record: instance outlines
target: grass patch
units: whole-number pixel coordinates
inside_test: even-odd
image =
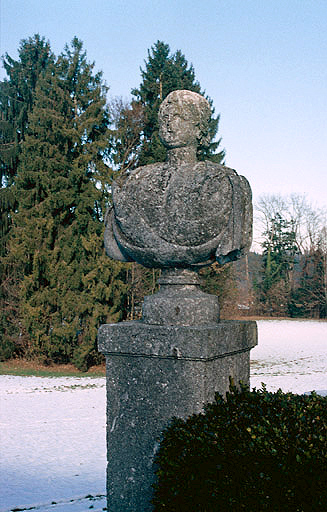
[[[91,367],[87,372],[81,372],[72,365],[68,364],[53,365],[49,366],[43,365],[36,361],[27,361],[23,359],[15,359],[1,362],[0,363],[0,375],[32,376],[45,377],[64,377],[68,376],[77,377],[101,377],[105,376],[105,365]]]

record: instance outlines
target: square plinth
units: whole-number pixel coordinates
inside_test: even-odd
[[[152,484],[154,479],[153,458],[158,448],[162,431],[174,416],[185,418],[191,414],[201,412],[205,404],[213,400],[216,392],[224,395],[229,388],[230,376],[237,385],[240,381],[249,385],[250,351],[257,343],[257,330],[255,322],[239,321],[223,321],[217,325],[196,327],[147,325],[141,322],[126,322],[101,326],[98,335],[99,351],[106,355],[107,383],[107,434],[108,470],[107,487],[109,510],[116,512],[144,512],[151,511]]]

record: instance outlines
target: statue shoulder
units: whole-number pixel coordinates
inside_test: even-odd
[[[209,160],[205,160],[204,162],[201,162],[206,168],[209,171],[227,176],[238,176],[237,172],[233,169],[221,164],[216,163]]]
[[[233,169],[223,165],[207,160],[202,164],[205,164],[207,170],[215,175],[219,175],[222,177],[227,177],[234,183],[238,183],[243,190],[252,197],[251,189],[248,180],[243,176],[239,174]]]

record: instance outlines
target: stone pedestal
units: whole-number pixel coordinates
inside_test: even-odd
[[[106,355],[107,379],[107,441],[108,463],[107,481],[108,511],[113,512],[151,512],[152,485],[154,478],[153,457],[158,449],[161,433],[173,416],[184,418],[203,409],[204,404],[214,399],[215,393],[225,394],[229,387],[229,376],[237,383],[241,381],[249,385],[249,367],[250,349],[257,344],[256,322],[238,321],[225,321],[204,325],[162,325],[148,324],[141,321],[104,325],[100,327],[98,335],[99,351]],[[171,315],[177,310],[172,308]],[[185,284],[188,295],[189,290]]]
[[[211,108],[202,95],[186,90],[172,91],[161,104],[158,117],[160,138],[167,149],[167,161],[140,167],[125,175],[123,180],[112,184],[112,207],[106,215],[104,240],[107,253],[111,258],[121,261],[135,261],[147,267],[162,269],[159,292],[144,299],[142,321],[100,326],[98,337],[99,350],[106,355],[107,383],[108,511],[113,512],[150,512],[151,508],[152,483],[154,476],[152,462],[159,445],[160,435],[173,416],[184,418],[203,409],[204,404],[214,399],[215,393],[225,394],[229,387],[229,378],[249,384],[249,351],[257,342],[256,324],[252,322],[219,322],[219,310],[218,297],[201,292],[197,270],[217,261],[221,265],[238,259],[250,249],[252,237],[252,210],[251,191],[248,181],[234,170],[210,161],[197,161],[197,147],[207,146]]]

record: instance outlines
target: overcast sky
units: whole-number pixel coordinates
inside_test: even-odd
[[[159,39],[169,44],[172,51],[181,50],[188,61],[194,65],[196,76],[202,87],[213,100],[217,113],[221,114],[219,133],[226,152],[226,164],[249,178],[255,202],[261,194],[306,194],[307,199],[319,207],[327,204],[327,0],[52,0],[1,0],[1,54],[7,53],[16,59],[20,40],[38,33],[50,40],[53,51],[58,54],[75,35],[83,41],[89,60],[95,61],[97,70],[102,70],[112,96],[130,97],[130,90],[141,82],[140,69],[147,57],[147,50]],[[0,78],[4,78],[5,74],[2,68]]]

